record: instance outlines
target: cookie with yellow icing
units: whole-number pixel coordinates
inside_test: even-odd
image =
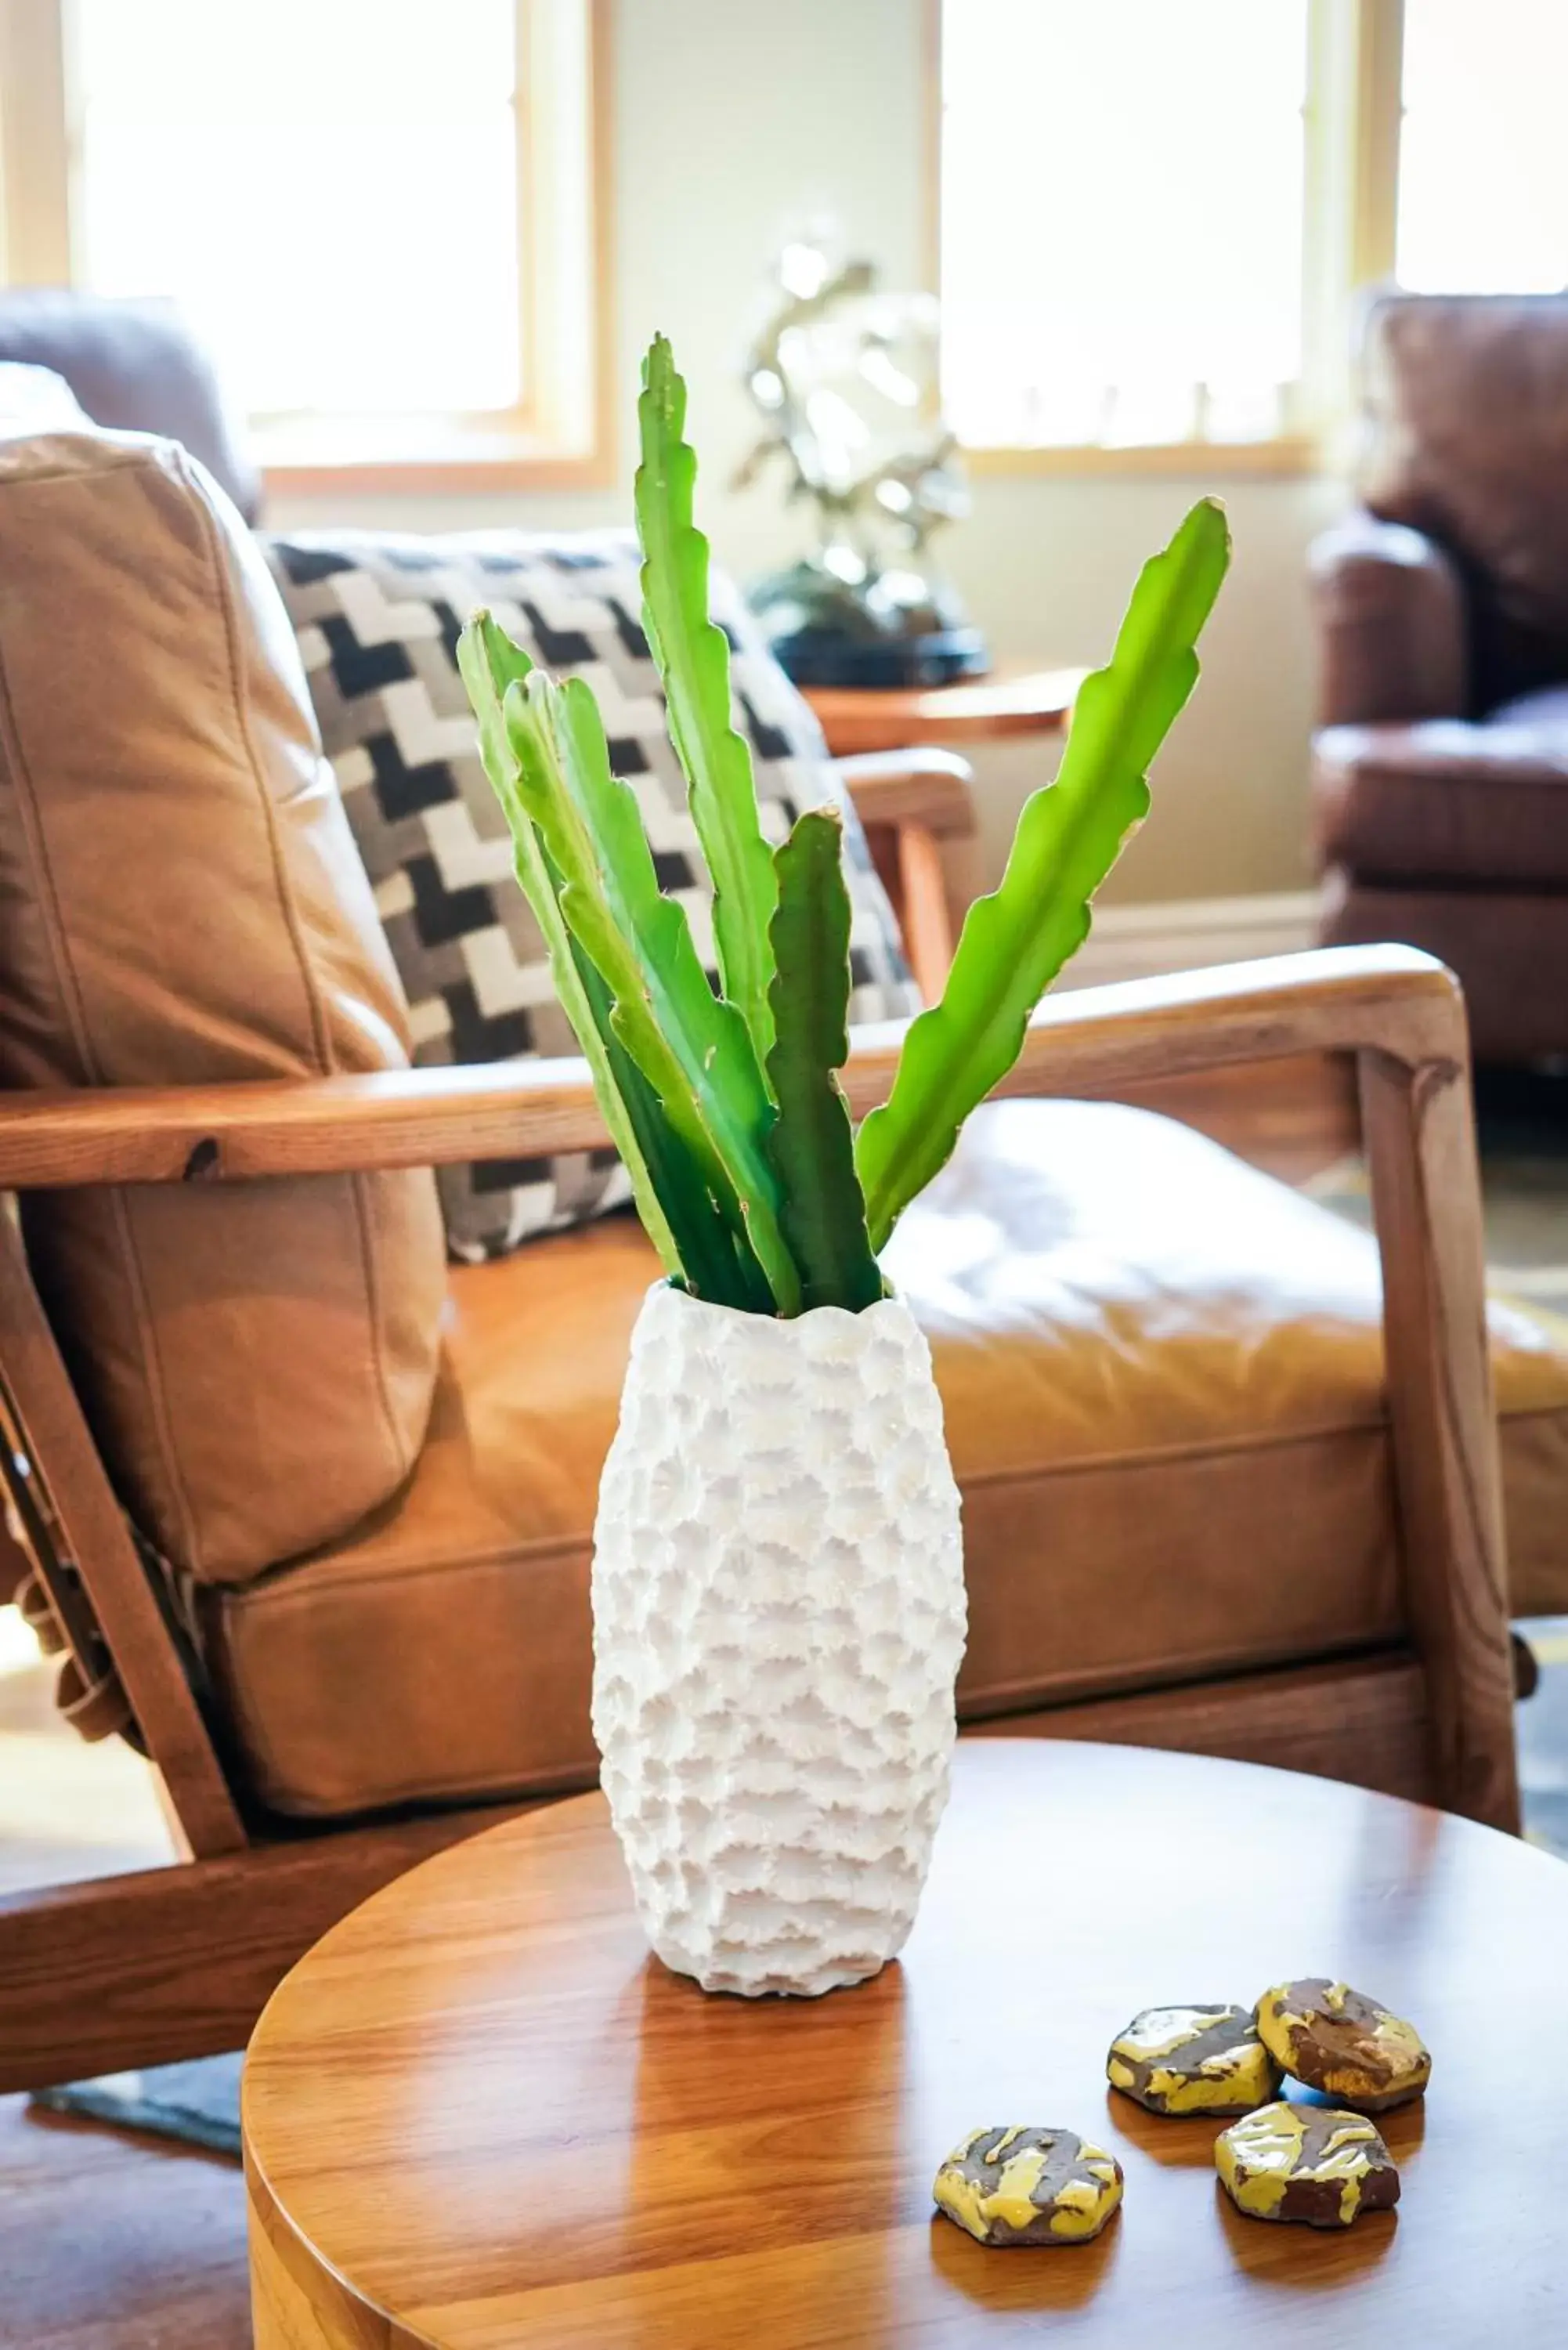
[[[1058,2246],[1086,2241],[1098,2235],[1123,2198],[1123,2174],[1120,2165],[1102,2148],[1065,2129],[1015,2126],[975,2129],[952,2151],[939,2169],[932,2192],[942,2212],[983,2244]]]
[[[1391,2208],[1400,2198],[1399,2174],[1376,2126],[1363,2115],[1312,2105],[1279,2101],[1243,2116],[1220,2134],[1215,2146],[1215,2164],[1220,2181],[1239,2210],[1252,2218],[1325,2228],[1347,2227],[1365,2213]]]
[[[1112,2085],[1152,2112],[1171,2116],[1245,2113],[1278,2096],[1281,2071],[1257,2033],[1255,2010],[1231,2004],[1157,2007],[1140,2012],[1109,2046],[1106,2073]]]
[[[1414,2026],[1346,1984],[1322,1979],[1304,1979],[1273,1987],[1260,2001],[1257,2014],[1260,2037],[1284,2071],[1296,2079],[1362,2111],[1379,2111],[1405,2103],[1424,2092],[1431,2071],[1431,2058]]]

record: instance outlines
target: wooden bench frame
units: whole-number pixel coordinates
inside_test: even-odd
[[[1158,1100],[1181,1080],[1321,1055],[1355,1066],[1384,1277],[1386,1351],[1407,1639],[1380,1652],[1037,1712],[993,1728],[1192,1747],[1354,1776],[1512,1829],[1519,1824],[1498,1461],[1485,1328],[1480,1214],[1463,1005],[1452,976],[1413,950],[1335,950],[1057,996],[1042,1005],[1002,1094]],[[161,1779],[186,1858],[173,1866],[0,1899],[0,2092],[82,2073],[194,2056],[240,2045],[275,1981],[331,1922],[405,1866],[517,1804],[421,1814],[308,1833],[254,1815],[228,1773],[164,1605],[126,1525],[30,1278],[14,1222],[0,1219],[0,1461],[33,1573],[85,1711],[102,1725],[127,1713]],[[582,1063],[563,1060],[186,1087],[16,1094],[0,1100],[0,1189],[248,1180],[593,1149],[607,1139]],[[948,953],[939,839],[968,826],[962,763],[901,755],[850,777],[868,823],[892,837],[891,870],[929,989]],[[845,1080],[857,1115],[886,1097],[903,1033],[898,1024],[857,1033]]]

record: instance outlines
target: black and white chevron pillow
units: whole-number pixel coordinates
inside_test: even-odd
[[[636,545],[622,532],[541,536],[507,532],[434,537],[317,531],[263,537],[299,641],[320,728],[410,1006],[416,1062],[426,1065],[574,1053],[576,1042],[553,994],[544,941],[514,878],[507,827],[482,771],[454,650],[463,619],[483,603],[544,666],[588,679],[604,714],[615,771],[636,789],[663,888],[686,906],[704,962],[713,964],[710,891],[678,766],[665,733],[662,696],[639,625]],[[470,1261],[504,1253],[532,1234],[567,1228],[628,1199],[625,1172],[609,1151],[445,1169],[441,1177],[449,1244]],[[751,738],[764,830],[779,841],[801,809],[844,799],[812,714],[767,652],[732,586],[715,572],[712,608],[732,640],[737,723]],[[852,908],[853,1021],[898,1017],[919,1005],[891,913],[852,809],[844,806]]]

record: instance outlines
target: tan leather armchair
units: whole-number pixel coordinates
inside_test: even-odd
[[[1056,1191],[1057,1214],[1008,1267],[1007,1139],[991,1136],[909,1232],[905,1271],[937,1261],[920,1302],[933,1332],[966,1507],[973,1629],[962,1710],[996,1731],[1174,1744],[1325,1770],[1512,1824],[1516,1814],[1500,1488],[1481,1311],[1479,1232],[1461,1006],[1445,973],[1406,950],[1321,955],[1067,996],[1044,1006],[1007,1090],[1070,1147],[1114,1096],[1175,1074],[1315,1049],[1353,1055],[1360,1071],[1387,1290],[1385,1375],[1375,1300],[1329,1289],[1296,1323],[1258,1287],[1251,1245],[1299,1248],[1304,1203],[1245,1196],[1268,1179],[1226,1170],[1214,1147],[1133,1111],[1132,1154],[1158,1184],[1190,1147],[1215,1159],[1178,1192],[1180,1215],[1219,1216],[1214,1260],[1250,1215],[1264,1219],[1232,1258],[1230,1315],[1205,1334],[1201,1279],[1184,1309],[1178,1252],[1153,1290],[1147,1240],[1062,1219],[1060,1193],[1106,1179],[1105,1157],[1020,1174],[1023,1216]],[[306,1835],[255,1797],[265,1726],[213,1703],[126,1524],[10,1231],[0,1248],[0,1362],[27,1542],[79,1681],[121,1690],[168,1787],[192,1859],[182,1867],[0,1902],[0,2082],[8,2086],[235,2044],[279,1975],[330,1921],[387,1877],[493,1813],[417,1805]],[[14,1101],[0,1115],[0,1183],[249,1184],[599,1136],[598,1112],[576,1066],[500,1066]],[[572,1385],[597,1379],[580,1441],[590,1458],[608,1433],[619,1349],[651,1263],[635,1232],[618,1223],[455,1276],[454,1388],[543,1343]],[[534,1590],[519,1560],[517,1614],[470,1626],[431,1694],[462,1752],[477,1711],[538,1709],[575,1731],[549,1761],[521,1753],[494,1804],[585,1783],[594,1766],[586,1734],[587,1625],[579,1572]],[[337,1682],[274,1699],[344,1711],[348,1765],[432,1752],[429,1714],[400,1708],[410,1673],[366,1690],[366,1646],[385,1587],[336,1648]],[[1156,1323],[1195,1386],[1255,1404],[1202,1443],[1174,1446],[1158,1423],[1119,1453],[1125,1421],[1179,1375]],[[1036,1476],[1003,1477],[1003,1513],[990,1523],[973,1449],[1035,1415]],[[1563,1366],[1507,1357],[1504,1383],[1534,1378],[1529,1420],[1563,1419]],[[849,1076],[860,1110],[886,1090],[896,1038],[860,1044]],[[957,1233],[974,1258],[977,1219],[991,1274],[947,1298]],[[544,1411],[524,1465],[495,1454],[486,1465],[518,1485],[557,1439]],[[282,1602],[323,1569],[308,1562],[253,1586]],[[1075,1451],[1067,1428],[1105,1415],[1106,1454]],[[1142,1357],[1144,1394],[1116,1395],[1115,1356]],[[1360,1365],[1364,1425],[1330,1430]],[[1364,1520],[1348,1559],[1314,1542]],[[420,1482],[449,1440],[439,1402]],[[474,1596],[452,1561],[446,1612]],[[1098,1483],[1098,1509],[1074,1508],[1073,1482]],[[553,1382],[523,1378],[524,1412]],[[405,1618],[405,1644],[437,1627]]]
[[[161,1772],[191,1857],[180,1867],[0,1902],[0,2088],[237,2045],[277,1976],[344,1908],[480,1817],[590,1783],[588,1575],[593,1505],[634,1315],[656,1265],[634,1222],[615,1216],[481,1266],[443,1265],[431,1166],[604,1143],[593,1096],[576,1062],[410,1070],[400,999],[272,588],[233,511],[168,443],[70,437],[0,454],[0,1177],[21,1213],[0,1221],[0,1470],[30,1565],[28,1608],[65,1652],[64,1703],[85,1731],[132,1735]],[[896,1238],[888,1266],[930,1336],[964,1510],[971,1624],[960,1713],[994,1731],[1161,1742],[1318,1770],[1515,1824],[1508,1610],[1568,1605],[1568,1365],[1528,1322],[1498,1315],[1488,1364],[1463,1010],[1450,977],[1422,955],[1376,949],[1064,996],[1038,1014],[1018,1066]],[[1284,1066],[1328,1055],[1358,1087],[1373,1180],[1376,1245],[1141,1100],[1200,1073]],[[895,845],[959,819],[952,775],[865,782]],[[863,1031],[847,1077],[860,1111],[887,1089],[898,1035]]]
[[[1519,1062],[1568,1051],[1568,296],[1397,296],[1375,306],[1366,339],[1366,436],[1360,511],[1316,542],[1311,568],[1323,652],[1321,723],[1314,746],[1314,827],[1324,889],[1320,935],[1326,943],[1401,939],[1434,952],[1458,971],[1465,988],[1478,1058]]]

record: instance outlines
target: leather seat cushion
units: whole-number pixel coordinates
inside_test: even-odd
[[[1440,719],[1406,724],[1342,725],[1322,729],[1314,738],[1313,791],[1316,837],[1323,859],[1361,877],[1417,882],[1455,880],[1480,889],[1498,884],[1537,889],[1568,888],[1568,712],[1553,706],[1568,698],[1546,693],[1508,706],[1481,725]]]
[[[1383,1402],[1376,1251],[1369,1239],[1182,1126],[1119,1105],[1019,1102],[989,1106],[972,1119],[954,1162],[904,1221],[886,1262],[930,1336],[963,1505],[971,1623],[960,1702],[969,1717],[1324,1654],[1398,1632],[1396,1544]],[[343,1543],[241,1590],[201,1594],[211,1659],[256,1789],[277,1810],[320,1817],[419,1799],[571,1788],[590,1783],[588,1566],[597,1479],[613,1429],[629,1331],[656,1263],[634,1224],[617,1219],[453,1275],[445,1362],[426,1449],[408,1489]],[[1568,1605],[1568,1361],[1521,1316],[1498,1317],[1519,1606]]]

